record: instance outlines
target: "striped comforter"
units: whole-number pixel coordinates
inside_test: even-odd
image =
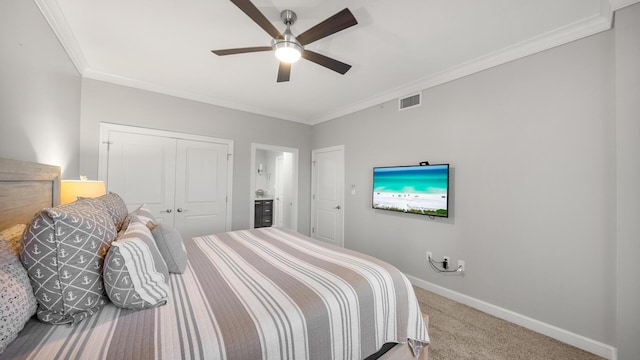
[[[320,243],[296,233],[276,228],[264,228],[252,230],[237,231],[185,240],[189,261],[185,274],[170,274],[171,296],[167,305],[144,311],[125,310],[109,304],[96,314],[73,327],[65,325],[47,325],[32,319],[0,358],[56,359],[60,358],[107,359],[362,359],[376,352],[387,342],[408,342],[419,349],[429,341],[416,298],[409,282],[398,270],[386,263],[356,252]]]

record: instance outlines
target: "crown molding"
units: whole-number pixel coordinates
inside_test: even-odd
[[[405,95],[418,92],[503,64],[589,36],[612,28],[613,11],[640,2],[640,0],[600,0],[600,13],[560,28],[459,65],[450,68],[430,76],[416,80],[344,107],[308,118],[303,118],[290,113],[281,113],[192,92],[91,69],[61,10],[55,0],[34,0],[68,54],[81,76],[88,78],[163,94],[280,119],[313,125],[340,117],[399,98]]]
[[[55,0],[33,0],[57,37],[73,63],[82,77],[89,66],[86,59],[61,10]]]
[[[435,74],[395,88],[383,93],[335,111],[323,114],[310,120],[312,125],[340,117],[399,98],[408,94],[418,92],[503,64],[589,36],[607,30],[611,29],[613,16],[609,0],[602,0],[600,14],[592,16],[508,47],[504,48],[499,51],[483,56]]]
[[[89,79],[101,81],[133,88],[189,100],[246,112],[269,117],[296,122],[302,122],[297,118],[290,114],[281,113],[237,103],[225,99],[215,98],[173,87],[168,87],[153,83],[95,70],[90,68],[85,70],[83,77]]]
[[[612,10],[618,10],[620,9],[634,4],[640,2],[640,0],[611,0],[610,2]]]

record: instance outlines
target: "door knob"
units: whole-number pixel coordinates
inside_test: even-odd
[[[167,213],[171,213],[172,211],[172,209],[165,209],[167,210],[163,210],[160,212]]]
[[[186,212],[189,210],[185,209],[179,208],[175,211],[182,213],[182,212]]]
[[[334,208],[335,209],[341,209],[341,207],[339,205]]]

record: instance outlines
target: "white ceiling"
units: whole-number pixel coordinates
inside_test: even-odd
[[[286,28],[279,18],[280,10],[291,9],[297,13],[298,21],[291,27],[295,36],[346,7],[352,11],[359,24],[311,44],[307,48],[354,66],[344,76],[303,59],[292,66],[290,83],[276,83],[278,63],[271,51],[218,57],[209,50],[269,45],[272,38],[229,0],[110,0],[35,0],[61,41],[82,76],[298,122],[314,124],[393,99],[611,28],[613,10],[639,0],[350,0],[253,0],[253,4],[282,32]]]

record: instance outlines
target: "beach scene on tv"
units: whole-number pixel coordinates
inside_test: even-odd
[[[374,168],[373,181],[373,208],[425,215],[447,217],[448,175],[448,165],[430,165],[424,166],[382,167]]]

